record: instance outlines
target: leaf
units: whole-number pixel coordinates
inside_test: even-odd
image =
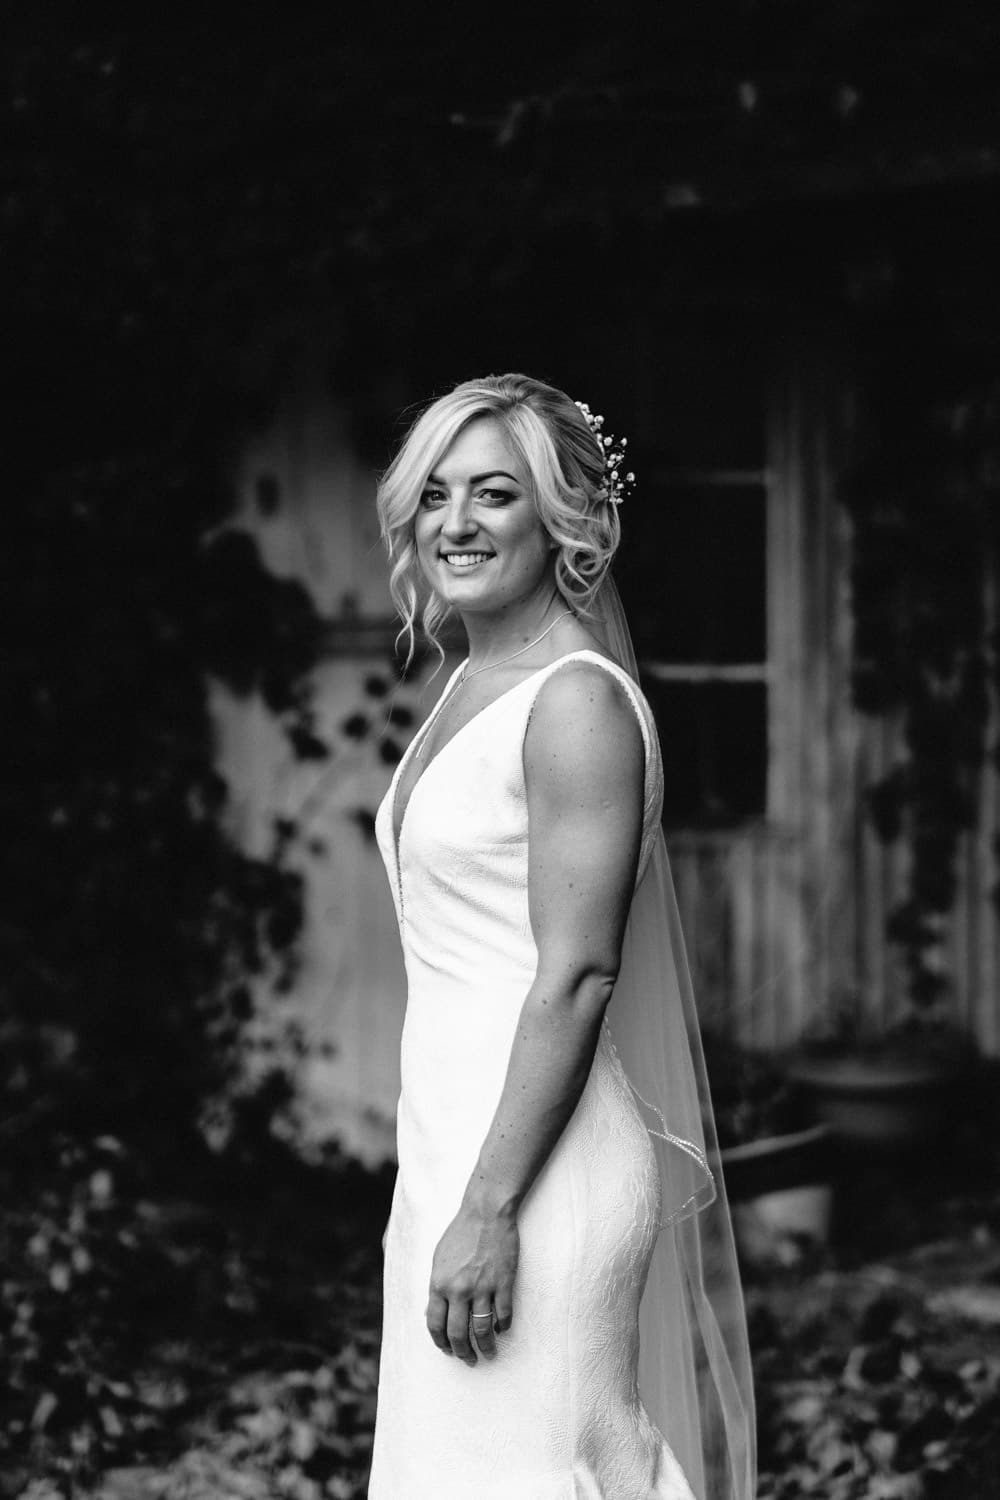
[[[120,1400],[131,1400],[134,1394],[132,1386],[126,1382],[115,1380],[105,1380],[103,1383],[105,1389]]]
[[[69,1290],[72,1279],[70,1266],[66,1262],[58,1261],[51,1268],[49,1274],[49,1282],[53,1290],[59,1293],[65,1293]]]
[[[40,1397],[32,1414],[31,1426],[34,1431],[39,1432],[44,1429],[59,1404],[59,1398],[52,1392],[46,1391]]]
[[[20,1491],[18,1500],[63,1500],[63,1492],[54,1482],[44,1478],[37,1478],[30,1481],[26,1488]]]
[[[940,1315],[956,1315],[971,1322],[986,1325],[1000,1326],[1000,1288],[971,1285],[958,1285],[938,1293],[929,1299],[928,1306],[933,1313]]]
[[[793,1401],[784,1409],[784,1418],[793,1423],[801,1425],[810,1425],[816,1422],[825,1410],[827,1404],[822,1397],[817,1394],[804,1394]]]
[[[898,1447],[898,1438],[896,1434],[886,1429],[877,1429],[869,1434],[866,1444],[867,1449],[875,1463],[882,1468],[890,1468],[894,1460]]]
[[[266,1445],[273,1443],[284,1433],[286,1426],[286,1419],[283,1412],[277,1406],[271,1405],[254,1412],[246,1414],[238,1418],[238,1424],[249,1437],[257,1444]]]
[[[99,1169],[92,1174],[89,1180],[89,1188],[90,1196],[94,1204],[100,1207],[108,1205],[114,1197],[114,1180],[111,1172],[106,1169]]]
[[[868,1346],[864,1344],[853,1346],[849,1354],[841,1376],[841,1384],[846,1390],[859,1391],[866,1389],[867,1384],[861,1372],[866,1357],[868,1353]]]
[[[102,1426],[107,1437],[113,1439],[119,1439],[124,1435],[125,1429],[120,1417],[112,1406],[102,1406],[99,1411]]]
[[[300,1463],[305,1463],[312,1457],[316,1450],[318,1442],[317,1434],[311,1423],[301,1420],[297,1420],[292,1423],[288,1439],[289,1450],[294,1458]]]
[[[189,1397],[189,1389],[185,1382],[178,1375],[137,1381],[137,1397],[144,1406],[157,1411],[169,1411],[183,1404]]]
[[[373,814],[369,809],[360,807],[351,810],[346,814],[356,825],[360,830],[366,841],[374,843],[375,839],[375,819]]]
[[[875,1476],[867,1492],[868,1500],[921,1500],[924,1490],[920,1476],[912,1473],[892,1476]]]
[[[349,738],[360,741],[368,732],[370,727],[370,720],[363,714],[357,711],[341,723],[341,732]]]

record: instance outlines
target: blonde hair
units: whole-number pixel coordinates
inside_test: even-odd
[[[577,613],[587,614],[621,540],[617,509],[608,496],[604,449],[575,402],[559,389],[519,373],[465,381],[427,407],[412,425],[378,487],[377,502],[381,532],[390,560],[390,592],[403,623],[397,640],[407,639],[407,666],[415,649],[415,622],[420,611],[420,625],[429,642],[441,653],[436,631],[451,610],[432,590],[420,610],[419,568],[414,537],[414,521],[428,477],[462,429],[477,418],[496,418],[530,477],[531,495],[544,529],[555,544],[555,584],[565,600]]]

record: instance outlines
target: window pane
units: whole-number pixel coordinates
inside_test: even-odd
[[[616,572],[634,636],[638,656],[669,662],[698,663],[764,662],[766,654],[765,619],[765,507],[763,486],[644,484],[630,505]]]
[[[726,826],[765,813],[767,758],[766,686],[761,683],[663,683],[647,680],[642,684],[656,716],[663,753],[665,786],[664,821],[668,826],[699,827]]]

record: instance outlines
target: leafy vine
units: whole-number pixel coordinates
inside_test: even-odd
[[[978,369],[974,355],[934,329],[925,312],[897,305],[872,331],[879,353],[870,359],[862,397],[858,455],[844,496],[853,521],[852,585],[854,620],[853,696],[865,714],[900,716],[905,750],[886,775],[868,789],[868,812],[883,843],[905,836],[910,854],[908,890],[889,915],[888,936],[902,949],[915,1016],[939,1018],[948,988],[940,946],[958,888],[958,858],[962,836],[977,824],[982,772],[988,757],[1000,772],[1000,742],[988,743],[1000,695],[997,607],[998,557],[1000,553],[1000,384],[987,361]]]

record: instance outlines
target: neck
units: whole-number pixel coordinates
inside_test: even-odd
[[[487,615],[476,612],[461,615],[469,643],[469,662],[471,670],[497,660],[525,646],[544,631],[568,607],[556,588],[550,587],[506,610]]]

